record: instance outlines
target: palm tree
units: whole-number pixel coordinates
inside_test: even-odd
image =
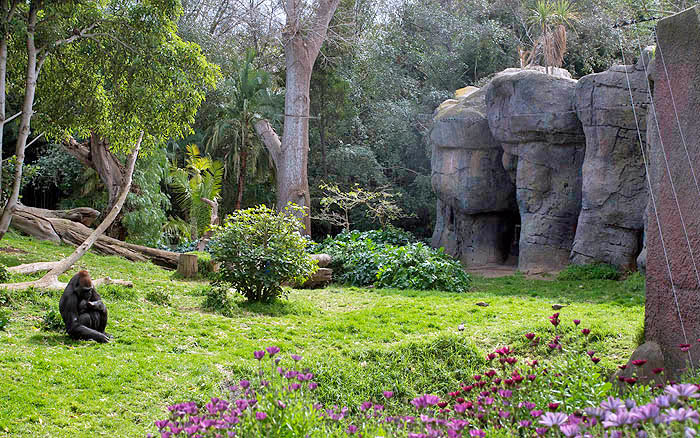
[[[193,240],[204,234],[211,222],[211,206],[206,200],[216,201],[219,197],[223,178],[223,164],[219,161],[213,160],[207,156],[201,156],[199,149],[196,145],[190,143],[187,147],[185,168],[179,168],[175,165],[171,165],[169,183],[175,193],[175,200],[180,209],[186,213],[187,218],[171,220],[167,228],[173,230],[182,229],[182,221],[188,222],[190,229],[190,238]]]
[[[541,47],[545,69],[547,73],[550,73],[550,66],[555,67],[561,67],[566,50],[567,36],[566,26],[570,26],[577,16],[572,4],[567,0],[558,0],[551,2],[548,0],[537,0],[536,4],[531,10],[531,14],[529,18],[530,23],[538,27],[540,31],[540,36],[535,42],[535,46],[532,52],[537,52],[538,47]]]
[[[267,170],[271,165],[270,160],[264,147],[255,134],[253,126],[267,107],[270,101],[270,96],[268,91],[271,86],[271,80],[268,73],[253,68],[252,63],[256,53],[250,49],[236,76],[225,82],[224,87],[230,90],[230,99],[221,109],[219,121],[213,125],[207,137],[206,149],[210,154],[227,146],[225,157],[226,168],[225,173],[227,177],[230,171],[237,177],[237,188],[235,208],[240,210],[249,166],[256,170]]]

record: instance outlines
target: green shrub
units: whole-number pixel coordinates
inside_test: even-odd
[[[312,243],[299,233],[303,224],[292,214],[302,211],[300,207],[290,205],[285,212],[276,212],[264,206],[235,211],[227,219],[225,225],[216,228],[210,246],[214,261],[222,263],[214,281],[222,285],[230,285],[250,301],[263,301],[268,302],[283,295],[282,283],[289,281],[302,282],[309,278],[317,269],[317,263],[310,258],[306,248]]]
[[[387,246],[375,256],[379,266],[376,284],[379,287],[424,290],[438,290],[454,292],[466,292],[470,286],[471,278],[463,269],[459,262],[444,253],[444,249],[435,250],[422,243],[416,243],[399,247],[393,246]]]
[[[165,289],[161,287],[156,287],[151,289],[147,292],[145,297],[147,301],[157,305],[162,305],[166,306],[170,305],[171,297]]]
[[[234,314],[237,307],[229,292],[227,287],[219,285],[215,285],[206,289],[205,298],[202,304],[202,308],[206,310],[221,314],[228,317],[232,317]]]
[[[372,285],[376,280],[376,276],[379,269],[378,260],[376,256],[386,245],[405,245],[416,240],[410,233],[389,225],[386,229],[361,232],[356,230],[349,232],[344,232],[334,237],[329,237],[321,244],[314,247],[314,252],[329,254],[332,258],[331,267],[338,282],[358,286]]]
[[[558,280],[567,281],[598,280],[618,280],[620,277],[620,272],[616,267],[608,264],[596,263],[597,264],[579,265],[570,265],[558,274]]]
[[[4,331],[9,324],[10,320],[10,313],[9,309],[0,308],[0,331]]]
[[[41,328],[46,331],[61,331],[66,327],[59,312],[57,309],[53,307],[47,310],[42,319]]]
[[[9,282],[10,278],[10,274],[6,266],[2,264],[0,264],[0,283],[5,283]]]

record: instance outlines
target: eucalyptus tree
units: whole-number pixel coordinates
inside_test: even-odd
[[[262,120],[256,123],[256,130],[263,140],[271,156],[276,168],[276,183],[277,209],[284,209],[290,202],[304,208],[307,214],[300,218],[305,226],[305,233],[310,234],[310,197],[308,179],[309,124],[310,110],[310,82],[314,63],[328,34],[328,26],[341,0],[284,0],[284,10],[286,21],[282,33],[285,54],[286,72],[286,90],[284,112],[284,126],[281,140],[267,120]]]
[[[129,155],[122,176],[122,185],[116,204],[90,238],[72,255],[61,262],[42,279],[47,284],[55,283],[57,276],[84,254],[120,211],[127,194],[136,158],[141,148],[146,153],[174,137],[181,137],[190,131],[197,109],[209,89],[215,87],[219,68],[207,62],[197,45],[185,42],[177,35],[176,21],[181,11],[179,0],[109,1],[17,1],[8,52],[16,82],[9,85],[23,91],[22,114],[16,148],[17,164],[12,192],[0,220],[0,237],[7,231],[13,211],[17,206],[24,154],[32,121],[36,121],[37,130],[53,139],[74,141],[94,135],[106,140],[112,152]]]

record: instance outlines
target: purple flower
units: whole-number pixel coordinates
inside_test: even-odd
[[[568,424],[564,425],[561,425],[560,428],[561,432],[567,437],[573,437],[578,434],[579,430],[579,426],[576,424]]]
[[[270,346],[265,349],[271,358],[280,352],[280,348],[276,346]]]
[[[536,433],[538,436],[542,436],[543,435],[547,432],[547,428],[545,427],[541,428],[536,428]]]
[[[623,402],[619,399],[609,396],[608,399],[607,399],[600,404],[601,408],[608,411],[616,411],[619,409],[623,408],[625,406]]]
[[[383,396],[387,399],[389,399],[393,397],[394,393],[391,391],[383,391]]]
[[[665,392],[670,395],[676,397],[698,398],[700,395],[697,391],[697,387],[693,384],[677,384],[665,387]]]
[[[365,411],[371,408],[372,406],[372,402],[370,401],[366,401],[361,404],[360,409],[361,411]]]
[[[541,410],[532,410],[531,412],[530,410],[530,415],[535,418],[536,418],[542,415],[543,413],[543,411]]]
[[[634,417],[630,415],[629,411],[621,410],[616,413],[609,413],[602,422],[602,423],[605,428],[614,427],[620,427],[634,422]]]
[[[581,321],[577,319],[574,319],[573,322],[577,327],[579,325]]]
[[[532,422],[528,420],[522,420],[518,423],[520,427],[527,428],[531,426],[532,424]]]
[[[311,390],[317,389],[318,385],[316,382],[309,382],[308,387]]]
[[[286,408],[286,404],[283,401],[279,400],[278,400],[276,404],[277,404],[277,405],[280,409],[284,409]]]
[[[683,422],[687,420],[697,424],[700,420],[700,416],[697,411],[692,409],[680,408],[678,409],[670,409],[666,412],[665,417],[667,423],[674,421],[679,422]]]
[[[254,355],[255,359],[259,360],[260,361],[264,357],[265,353],[265,351],[261,350],[257,351],[254,351]]]
[[[239,384],[241,388],[246,389],[250,386],[250,382],[247,380],[241,380]]]
[[[561,413],[547,412],[540,419],[539,423],[548,427],[560,426],[566,423],[568,418],[566,414]]]
[[[303,357],[295,354],[292,354],[291,357],[294,361],[300,361],[302,358]]]
[[[640,406],[635,408],[630,411],[632,417],[637,421],[644,421],[654,419],[659,415],[660,411],[659,407],[653,403],[648,404]]]
[[[354,425],[349,425],[347,429],[347,433],[350,435],[352,435],[356,433],[357,431],[357,427]]]
[[[499,389],[498,392],[501,397],[506,398],[506,399],[511,397],[512,396],[512,392],[511,390],[503,389]]]
[[[257,411],[255,415],[256,419],[256,420],[261,421],[265,420],[267,418],[267,414],[265,412]]]
[[[473,429],[469,431],[470,436],[473,437],[479,437],[481,438],[486,436],[486,434],[483,430],[479,429]]]

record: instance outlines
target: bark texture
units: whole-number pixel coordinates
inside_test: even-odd
[[[286,85],[284,128],[281,142],[268,123],[264,121],[256,123],[256,129],[272,157],[276,167],[277,209],[282,211],[290,202],[305,208],[307,214],[301,219],[305,226],[305,233],[310,234],[310,198],[307,173],[309,144],[308,139],[310,108],[309,90],[312,69],[321,47],[326,38],[329,23],[339,4],[339,0],[317,0],[315,10],[308,27],[303,24],[301,6],[297,0],[285,0],[286,25],[283,36],[285,43]]]

